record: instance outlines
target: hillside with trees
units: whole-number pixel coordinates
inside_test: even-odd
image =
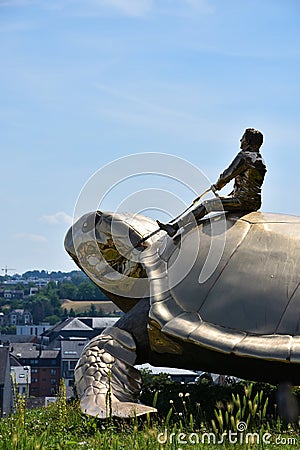
[[[7,315],[12,311],[18,309],[23,309],[29,311],[32,315],[34,323],[48,322],[53,324],[69,316],[100,316],[107,315],[101,309],[97,308],[94,303],[108,301],[107,297],[101,291],[87,276],[80,271],[73,271],[68,273],[60,272],[51,272],[32,270],[21,275],[5,276],[0,276],[0,313]],[[62,304],[67,300],[71,300],[75,302],[87,302],[87,308],[77,313],[75,308],[69,311],[65,308],[62,308]],[[0,331],[6,332],[5,327],[0,327]]]

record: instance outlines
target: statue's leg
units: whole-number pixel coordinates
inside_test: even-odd
[[[179,219],[177,223],[178,223],[179,228],[181,228],[195,221],[198,223],[204,216],[210,212],[215,211],[222,209],[222,207],[220,201],[215,201],[215,199],[211,199],[213,200],[209,200],[205,201],[198,206],[183,217]]]
[[[81,410],[86,414],[103,418],[114,416],[119,417],[132,417],[141,415],[150,412],[156,412],[155,408],[150,407],[137,403],[137,397],[141,388],[141,377],[139,371],[133,367],[136,359],[136,348],[134,339],[130,333],[119,328],[111,327],[105,330],[98,336],[92,339],[85,348],[75,368],[75,385],[80,401]]]
[[[178,221],[179,227],[183,227],[194,220],[198,223],[204,216],[212,212],[223,211],[235,211],[235,212],[247,210],[247,206],[243,205],[239,199],[234,197],[229,196],[227,197],[218,197],[204,201],[197,207],[188,214]]]
[[[254,211],[258,209],[259,205],[253,208],[248,205],[244,205],[239,198],[229,196],[227,197],[219,197],[212,199],[207,200],[203,202],[197,207],[188,213],[184,216],[179,218],[176,222],[171,221],[171,222],[166,224],[162,223],[158,219],[157,222],[160,228],[168,233],[168,235],[172,237],[176,234],[179,229],[184,227],[192,223],[199,223],[203,217],[209,213],[217,211],[233,211],[237,212],[244,211]]]

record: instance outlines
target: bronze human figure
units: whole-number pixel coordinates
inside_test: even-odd
[[[263,136],[261,132],[252,128],[247,128],[240,141],[240,151],[230,165],[220,176],[217,182],[210,187],[213,192],[221,190],[226,184],[234,178],[235,180],[233,191],[226,197],[218,197],[218,199],[212,199],[205,201],[198,207],[174,223],[170,223],[164,224],[157,220],[159,227],[168,233],[171,237],[175,235],[179,229],[194,220],[198,222],[207,214],[214,211],[220,211],[220,209],[227,211],[243,211],[248,212],[257,211],[261,205],[261,187],[263,183],[266,171],[266,167],[259,150],[263,142]]]

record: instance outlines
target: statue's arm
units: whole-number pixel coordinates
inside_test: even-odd
[[[247,169],[249,165],[248,158],[247,158],[240,152],[235,158],[229,166],[219,177],[217,182],[216,182],[214,186],[216,190],[220,190],[230,181],[238,175]]]

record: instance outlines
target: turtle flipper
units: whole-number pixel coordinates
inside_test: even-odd
[[[86,414],[103,418],[114,416],[119,417],[132,417],[156,411],[156,409],[135,402],[141,389],[142,382],[140,372],[133,367],[136,357],[136,350],[135,343],[131,335],[127,332],[121,329],[114,327],[108,327],[103,333],[91,340],[84,350],[75,368],[75,382],[77,393],[80,399],[81,410]]]

